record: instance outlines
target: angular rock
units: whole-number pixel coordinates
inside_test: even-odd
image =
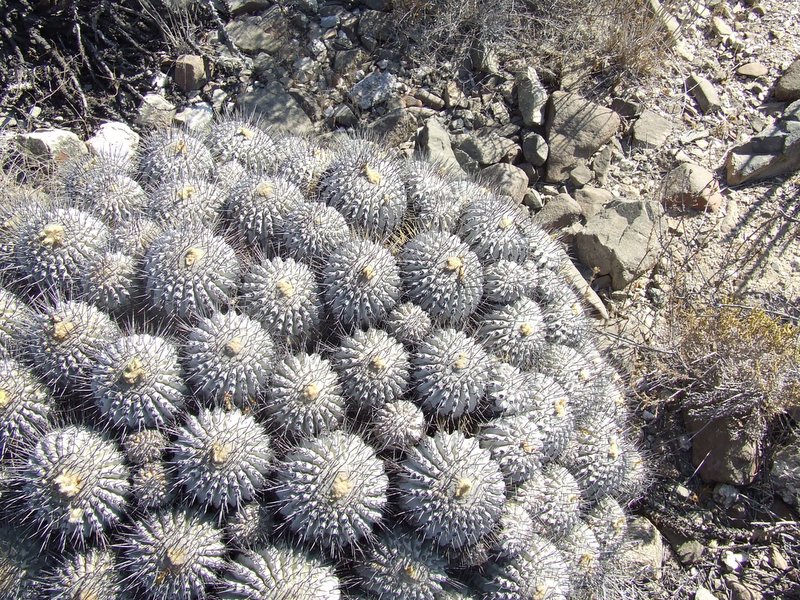
[[[18,135],[17,142],[22,149],[32,156],[52,161],[58,164],[88,153],[87,147],[76,134],[70,131],[61,129],[41,129],[30,133]]]
[[[549,152],[549,147],[544,137],[534,132],[528,132],[523,136],[522,147],[524,156],[526,160],[535,166],[543,166],[547,160]]]
[[[344,104],[341,104],[335,108],[330,117],[328,117],[329,124],[334,127],[352,127],[358,123],[358,118],[354,113],[350,107]]]
[[[733,417],[724,417],[711,419],[702,417],[693,411],[685,411],[684,418],[687,429],[692,435],[692,461],[704,481],[737,485],[746,485],[752,482],[757,472],[759,456],[759,442],[758,435],[752,431],[752,426],[744,419]]]
[[[582,214],[581,206],[568,193],[561,193],[554,197],[550,198],[540,211],[534,216],[533,221],[549,230],[562,229],[578,221]]]
[[[769,72],[769,68],[761,63],[757,62],[749,62],[742,65],[736,69],[736,74],[747,77],[757,78],[766,76]]]
[[[385,144],[393,147],[410,140],[414,138],[417,128],[417,121],[412,111],[408,109],[401,108],[393,110],[376,120],[369,126],[369,130],[375,133],[379,139],[383,139]]]
[[[191,105],[176,114],[174,118],[175,123],[195,132],[201,133],[209,131],[214,117],[213,109],[210,104],[203,102],[197,104]]]
[[[609,109],[589,101],[579,95],[558,91],[552,94],[550,98],[546,131],[549,148],[549,155],[547,169],[547,181],[552,182],[562,182],[568,178],[570,170],[582,161],[589,158],[615,135],[620,125],[620,117]]]
[[[204,60],[201,56],[185,54],[178,57],[175,64],[174,81],[178,88],[185,92],[201,89],[207,82],[207,77]]]
[[[264,15],[243,17],[232,21],[225,26],[225,30],[228,36],[238,49],[247,54],[255,55],[262,51],[268,54],[275,54],[282,50],[289,35],[289,25],[279,10],[268,10]]]
[[[708,210],[712,212],[717,212],[721,206],[722,200],[718,185],[713,174],[702,166],[690,163],[681,163],[666,175],[661,187],[661,195],[665,203],[669,206],[679,208],[687,208],[695,210]]]
[[[726,160],[727,184],[736,185],[755,180],[773,177],[800,169],[800,99],[789,105],[784,111],[783,116],[774,124],[767,127],[744,144],[733,148],[729,153]]]
[[[589,186],[585,186],[575,191],[575,200],[581,208],[583,216],[587,219],[591,218],[607,204],[611,202],[614,198],[613,193],[607,190]]]
[[[613,289],[620,290],[624,288],[639,276],[653,268],[656,263],[658,246],[657,239],[663,228],[663,210],[657,203],[639,200],[633,201],[615,200],[587,220],[584,229],[576,234],[576,248],[578,257],[584,265],[596,271],[598,275],[610,275]]]
[[[775,490],[786,503],[800,510],[800,436],[795,435],[786,446],[775,453],[773,465],[770,475],[770,479]]]
[[[358,29],[359,36],[367,36],[379,41],[387,41],[392,38],[396,30],[396,17],[390,13],[372,10],[365,10],[362,14],[359,22]]]
[[[782,76],[778,80],[775,85],[774,94],[775,98],[780,101],[794,101],[800,99],[800,59],[793,62]]]
[[[232,16],[234,17],[249,13],[253,13],[267,9],[271,4],[270,0],[228,0],[228,8]]]
[[[594,157],[592,164],[592,169],[594,172],[596,178],[601,185],[605,184],[607,178],[607,174],[610,169],[613,152],[612,145],[609,144],[603,147]]]
[[[142,104],[139,108],[137,122],[141,125],[153,128],[161,128],[170,126],[176,112],[176,106],[159,94],[151,93],[144,96]]]
[[[706,587],[699,586],[695,592],[694,596],[694,600],[718,600],[717,596],[716,596],[710,591]]]
[[[643,109],[641,103],[621,98],[613,98],[611,105],[611,109],[621,117],[627,119],[633,119],[640,115]]]
[[[661,575],[662,564],[664,556],[664,547],[662,537],[658,530],[650,521],[643,517],[635,517],[628,524],[628,538],[631,543],[630,547],[624,551],[624,561],[632,567],[632,576],[643,576],[654,579],[659,579]]]
[[[313,128],[313,123],[291,94],[287,93],[279,82],[272,82],[263,88],[258,88],[238,96],[237,105],[245,114],[259,118],[262,124],[292,133],[299,134],[309,133]]]
[[[591,314],[596,318],[603,320],[609,319],[608,311],[602,301],[571,260],[566,260],[561,270],[562,275],[570,282],[583,298],[587,304],[591,309]]]
[[[532,67],[526,67],[518,72],[516,78],[518,106],[521,115],[526,126],[530,127],[543,125],[545,121],[545,109],[547,104],[548,96],[547,90],[541,83],[537,75],[536,70]]]
[[[642,147],[653,148],[659,148],[666,142],[672,130],[673,125],[672,122],[651,110],[648,109],[643,111],[631,128],[631,136],[634,145]]]
[[[512,140],[500,136],[492,132],[485,132],[481,131],[467,136],[457,147],[482,166],[485,166],[505,161],[513,161],[519,153],[520,149],[518,145]]]
[[[521,169],[513,165],[506,163],[499,163],[486,167],[480,171],[480,178],[481,182],[486,184],[497,190],[500,194],[510,196],[516,203],[521,203],[527,190],[528,182],[528,177]]]
[[[416,147],[429,157],[433,161],[444,165],[449,168],[461,170],[460,164],[457,160],[453,151],[449,135],[442,123],[436,117],[430,117],[425,123],[418,133],[416,140]]]
[[[577,188],[581,188],[590,182],[594,175],[593,171],[589,167],[584,164],[579,164],[571,170],[569,176],[569,182]]]
[[[88,139],[86,143],[90,152],[96,155],[118,158],[125,160],[131,159],[135,156],[139,146],[140,136],[126,124],[121,122],[108,122],[101,125],[92,137]]]
[[[703,113],[709,113],[721,109],[721,101],[718,92],[712,83],[708,80],[700,76],[693,74],[686,81],[686,86],[688,91],[698,104]]]
[[[424,105],[437,110],[442,110],[445,106],[444,99],[432,93],[428,90],[421,88],[414,93],[414,97],[421,101]]]
[[[388,100],[392,95],[397,82],[396,78],[392,73],[386,72],[373,72],[354,85],[349,92],[349,97],[357,106],[363,110],[369,109]]]
[[[443,98],[445,102],[445,106],[448,108],[467,108],[467,99],[455,81],[450,81],[445,86],[443,93]]]
[[[361,68],[369,59],[369,55],[360,48],[337,51],[334,60],[333,67],[336,72],[342,74],[349,74]]]

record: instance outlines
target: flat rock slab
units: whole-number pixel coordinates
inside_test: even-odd
[[[610,109],[601,106],[575,94],[559,91],[551,94],[546,131],[549,149],[549,156],[547,166],[547,181],[555,183],[566,181],[571,170],[580,163],[588,159],[601,147],[610,141],[620,127],[620,116]]]
[[[664,145],[672,131],[673,127],[672,122],[668,119],[651,110],[644,110],[640,116],[633,125],[631,129],[631,137],[633,145],[648,148],[658,148]]]
[[[272,82],[264,88],[254,90],[240,95],[237,100],[237,106],[246,114],[251,114],[258,118],[262,124],[296,134],[303,134],[310,133],[313,128],[312,122],[293,97],[283,89],[280,83]]]
[[[692,435],[692,461],[703,481],[736,485],[747,485],[753,481],[758,470],[759,452],[759,441],[750,431],[749,424],[739,419],[731,417],[708,419],[688,411],[683,415],[687,429]]]

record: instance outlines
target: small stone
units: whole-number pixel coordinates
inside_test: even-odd
[[[769,560],[771,565],[776,569],[782,571],[789,570],[790,566],[787,560],[778,548],[774,546],[771,546]]]
[[[665,144],[672,130],[673,125],[671,121],[647,108],[636,121],[631,129],[631,136],[634,145],[647,148],[658,148]]]
[[[770,474],[771,483],[777,494],[788,504],[800,510],[800,433],[789,439],[788,443],[774,454],[773,465]]]
[[[481,180],[497,190],[500,194],[510,196],[515,202],[521,203],[527,190],[528,182],[528,178],[524,171],[513,165],[506,163],[496,163],[481,170]]]
[[[47,159],[58,164],[88,153],[87,147],[76,134],[68,130],[56,129],[41,129],[33,132],[17,136],[17,143],[32,156]]]
[[[202,57],[197,55],[187,55],[179,56],[175,64],[174,80],[178,88],[185,92],[201,89],[206,83],[207,79],[205,65]]]
[[[543,125],[545,121],[545,110],[548,98],[548,92],[541,83],[537,75],[536,70],[532,67],[526,67],[517,73],[516,80],[519,111],[526,126],[530,127]]]
[[[519,147],[514,141],[491,132],[477,132],[479,133],[470,134],[458,145],[459,149],[468,155],[479,164],[483,166],[489,165],[501,162],[512,161],[516,158],[520,151]]]
[[[189,130],[197,132],[206,132],[210,130],[211,124],[214,118],[213,109],[208,103],[204,102],[189,106],[176,114],[174,118],[175,123],[184,127]]]
[[[683,163],[672,170],[665,178],[661,188],[661,195],[668,206],[675,208],[687,208],[695,210],[708,210],[712,212],[717,212],[721,206],[722,198],[719,190],[719,186],[711,172],[699,165],[688,163]]]
[[[382,139],[388,146],[398,146],[410,140],[414,139],[418,125],[413,113],[410,109],[401,108],[390,111],[370,124],[369,130],[375,134],[378,139]]]
[[[436,110],[442,110],[445,106],[444,99],[436,95],[425,89],[418,89],[413,95],[426,106],[428,106]]]
[[[417,135],[416,142],[416,147],[422,151],[432,161],[446,165],[447,167],[460,170],[460,166],[454,154],[448,132],[438,118],[430,117],[425,123]]]
[[[613,98],[611,105],[611,109],[621,117],[627,119],[633,119],[637,117],[642,113],[643,107],[641,103],[621,98]]]
[[[704,481],[737,485],[746,485],[752,482],[758,470],[760,432],[752,432],[752,423],[733,417],[724,417],[716,419],[707,419],[687,410],[683,415],[687,428],[692,435],[692,460],[699,474]]]
[[[585,164],[580,164],[571,170],[569,176],[569,182],[577,188],[581,188],[587,184],[592,180],[594,174],[592,170],[588,168]]]
[[[723,552],[721,559],[724,566],[730,572],[738,572],[747,561],[747,556],[742,553],[737,553],[727,550]]]
[[[468,106],[466,98],[462,91],[460,89],[455,81],[449,81],[444,88],[443,97],[446,108],[465,108]]]
[[[262,15],[241,17],[230,22],[224,27],[227,35],[240,51],[246,54],[256,55],[261,52],[273,55],[283,50],[286,42],[286,33],[290,26],[279,10],[268,10]]]
[[[396,76],[389,72],[373,72],[354,85],[350,91],[349,97],[357,106],[363,110],[367,110],[388,100],[392,95],[397,82]]]
[[[262,124],[295,134],[309,133],[313,128],[313,123],[291,94],[287,93],[278,81],[269,83],[265,88],[259,88],[241,95],[237,98],[237,105],[245,114],[253,115],[261,120]]]
[[[673,548],[678,557],[679,561],[684,565],[694,565],[702,561],[704,551],[704,547],[698,540],[686,540],[673,546]]]
[[[727,575],[723,577],[730,596],[730,600],[762,600],[763,596],[760,592],[738,581],[734,575]]]
[[[763,77],[767,75],[769,71],[768,67],[759,62],[749,62],[742,65],[736,69],[736,73],[742,76],[756,78]]]
[[[694,600],[720,600],[710,591],[706,587],[699,586],[694,595]]]
[[[608,172],[610,168],[613,154],[613,149],[610,144],[603,147],[594,157],[592,164],[592,169],[598,181],[601,185],[605,184]]]
[[[123,159],[127,160],[135,157],[141,137],[126,124],[121,122],[108,122],[101,125],[92,137],[88,139],[86,143],[89,151],[96,155]]]
[[[735,35],[734,31],[731,27],[725,20],[718,16],[713,16],[711,22],[712,28],[717,35],[721,38],[727,38]]]
[[[681,484],[675,485],[675,492],[677,496],[683,500],[687,500],[691,497],[692,493],[687,487]]]
[[[563,229],[578,221],[582,214],[581,206],[568,194],[560,194],[549,199],[542,209],[534,216],[534,221],[548,230]]]
[[[691,75],[686,81],[686,86],[688,91],[698,104],[702,112],[705,114],[721,109],[721,101],[715,88],[709,80],[697,75]]]
[[[347,127],[347,128],[355,126],[358,122],[358,117],[353,112],[351,108],[345,104],[341,104],[336,107],[331,115],[328,119],[329,124],[334,127]]]
[[[778,80],[775,86],[774,93],[776,100],[783,101],[792,101],[800,99],[800,59],[794,61]]]
[[[587,219],[591,218],[607,204],[613,200],[613,193],[607,190],[590,186],[586,186],[575,191],[575,199],[580,206],[583,214]]]
[[[140,107],[137,121],[141,125],[153,128],[161,128],[170,126],[176,112],[176,107],[162,96],[158,94],[151,93],[144,96],[142,104]]]
[[[644,576],[659,580],[661,576],[661,567],[664,555],[663,541],[660,533],[650,521],[643,517],[634,517],[628,525],[628,539],[631,547],[625,551],[625,559],[642,568]]]
[[[535,190],[529,188],[526,193],[523,199],[523,205],[534,211],[540,211],[543,207],[543,202],[540,194]]]
[[[529,132],[524,135],[522,144],[523,152],[526,160],[535,166],[543,166],[547,160],[549,151],[549,147],[544,137],[534,132]]]

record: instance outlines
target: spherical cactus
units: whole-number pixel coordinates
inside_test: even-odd
[[[134,257],[138,261],[143,258],[150,246],[164,231],[164,227],[150,219],[140,218],[126,222],[113,230],[110,245],[113,251]]]
[[[152,192],[148,206],[147,215],[157,223],[167,227],[174,227],[176,223],[188,223],[213,227],[220,216],[226,200],[225,190],[218,186],[201,178],[181,177],[176,179],[164,181],[161,185]]]
[[[370,329],[365,332],[357,331],[350,337],[344,338],[332,357],[333,365],[339,376],[343,391],[356,410],[379,408],[383,404],[399,399],[405,392],[410,376],[410,366],[407,354],[402,345],[384,331],[377,329]]]
[[[494,460],[498,462],[502,471],[508,482],[513,483],[518,483],[526,479],[540,467],[544,453],[545,438],[537,423],[537,419],[530,412],[496,418],[482,425],[478,436],[481,447],[489,450]]]
[[[36,195],[29,190],[8,185],[3,191],[4,201],[0,201],[0,280],[5,285],[17,284],[24,276],[17,262],[17,244],[20,239],[20,235],[29,224],[30,216],[44,213],[53,202],[47,197]]]
[[[240,303],[246,314],[262,324],[272,335],[275,341],[280,345],[295,349],[303,348],[315,339],[319,333],[322,308],[318,290],[313,272],[305,265],[292,259],[273,258],[254,265],[245,273],[240,292]]]
[[[98,164],[97,168],[88,170],[81,184],[72,187],[68,192],[70,200],[75,207],[90,213],[111,227],[115,227],[136,218],[145,212],[148,202],[148,197],[141,185],[126,173],[113,168]]]
[[[223,239],[202,226],[168,230],[153,241],[145,256],[144,267],[146,305],[158,316],[167,321],[177,319],[188,321],[210,315],[228,304],[240,275],[240,266],[233,248]]]
[[[254,418],[236,409],[228,412],[218,408],[210,410],[201,409],[197,417],[190,415],[183,426],[177,428],[173,451],[172,463],[175,470],[177,483],[182,486],[189,497],[205,507],[214,507],[224,514],[229,509],[235,509],[243,503],[254,499],[256,493],[263,488],[273,457],[269,436]]]
[[[150,598],[185,600],[201,600],[209,597],[208,587],[218,581],[218,575],[224,567],[226,550],[221,532],[202,516],[185,509],[166,509],[149,514],[134,523],[121,545],[122,555],[121,563],[129,574],[127,579],[129,596],[138,590]]]
[[[120,571],[115,555],[111,551],[93,548],[75,554],[59,561],[59,563],[44,579],[43,591],[47,593],[47,598],[72,598],[90,600],[100,599],[121,600],[123,574]]]
[[[306,203],[300,190],[295,184],[280,176],[264,175],[254,175],[244,179],[230,191],[227,206],[227,214],[236,230],[248,244],[256,245],[264,249],[269,249],[281,241],[279,234],[284,218],[292,211]]]
[[[345,400],[336,374],[333,370],[330,362],[318,354],[299,353],[293,356],[288,356],[276,366],[270,387],[262,406],[263,416],[271,424],[271,428],[282,436],[291,439],[319,435],[338,429],[344,420],[345,410]]]
[[[175,487],[170,466],[159,460],[136,466],[133,470],[131,481],[131,495],[138,510],[142,512],[147,512],[167,507],[173,500],[175,496]]]
[[[408,161],[405,176],[407,185],[411,209],[413,213],[415,227],[420,231],[452,232],[456,228],[464,204],[463,197],[454,192],[449,180],[446,176],[447,167],[439,164],[423,160]]]
[[[360,437],[340,431],[336,431],[317,438],[304,440],[278,463],[276,475],[275,493],[278,499],[280,513],[285,517],[288,528],[303,541],[319,547],[333,555],[341,554],[371,535],[373,526],[380,522],[387,502],[388,479],[382,461],[376,457],[374,450],[363,442]]]
[[[418,345],[417,350],[412,359],[412,382],[415,388],[414,394],[423,407],[441,416],[455,418],[475,410],[484,393],[488,379],[490,362],[485,352],[479,344],[462,332],[454,329],[434,330]]]
[[[0,578],[2,598],[6,600],[39,600],[42,596],[42,577],[45,566],[45,562],[40,541],[29,537],[23,531],[5,521],[0,526]]]
[[[248,600],[256,598],[268,598],[272,600],[339,600],[341,596],[339,581],[333,568],[305,554],[301,550],[283,545],[269,545],[257,550],[247,550],[237,556],[235,560],[227,565],[219,596],[223,600]]]
[[[521,263],[525,261],[528,255],[528,240],[525,234],[525,228],[530,224],[530,218],[524,210],[510,201],[496,196],[491,196],[469,203],[462,213],[457,232],[462,239],[483,261],[492,262],[503,259]]]
[[[567,282],[561,281],[561,285],[552,291],[551,296],[545,301],[540,301],[546,333],[546,338],[549,343],[576,346],[582,345],[590,334],[591,328],[580,299],[576,291]]]
[[[34,312],[25,304],[23,300],[4,288],[0,288],[0,351],[5,351],[12,354],[22,350],[27,335],[34,323]]]
[[[196,177],[204,180],[210,177],[214,170],[214,160],[210,151],[202,141],[189,132],[177,129],[168,129],[153,132],[142,142],[140,166],[142,173],[153,185],[157,185],[164,181],[172,180],[182,177]]]
[[[275,357],[274,344],[270,336],[259,323],[243,315],[229,312],[225,314],[218,313],[209,318],[200,319],[195,327],[191,329],[183,348],[184,363],[188,381],[197,396],[205,402],[225,406],[250,407],[265,391],[267,382],[272,370]]]
[[[118,252],[105,252],[81,274],[81,288],[80,299],[91,304],[112,315],[122,315],[130,311],[132,307],[132,300],[136,293],[137,279],[139,273],[136,261],[132,256]]]
[[[367,551],[365,557],[355,568],[359,588],[383,600],[433,600],[439,598],[444,586],[449,580],[447,572],[447,562],[444,557],[412,531],[401,528],[399,530],[385,531]]]
[[[106,347],[97,354],[91,380],[93,398],[103,417],[111,426],[137,430],[144,428],[162,428],[174,420],[184,406],[188,392],[181,375],[177,349],[173,344],[162,338],[145,334],[137,334],[123,337]]]
[[[330,162],[332,156],[330,151],[319,143],[310,139],[292,135],[286,135],[277,139],[274,163],[276,172],[298,186],[305,194],[310,195],[315,191],[320,178]]]
[[[68,391],[89,391],[91,372],[95,360],[101,350],[121,336],[119,329],[109,316],[98,309],[83,302],[70,301],[56,303],[37,314],[29,338],[28,356],[46,382],[51,385],[60,393]]]
[[[603,496],[589,511],[583,519],[591,529],[603,552],[607,555],[617,550],[624,541],[627,530],[627,520],[624,508],[612,496]]]
[[[479,259],[458,237],[431,231],[417,235],[404,245],[399,255],[399,262],[404,290],[409,300],[420,306],[430,314],[433,319],[446,323],[461,324],[477,308],[483,293],[483,273]]]
[[[582,505],[581,490],[576,480],[567,469],[552,462],[538,472],[532,475],[517,488],[515,499],[523,505],[534,520],[537,532],[551,539],[565,535],[579,520]]]
[[[584,522],[579,520],[566,534],[558,539],[556,543],[565,559],[570,563],[572,584],[573,590],[591,590],[596,582],[600,579],[602,566],[602,549],[591,528]]]
[[[70,295],[74,289],[80,289],[80,275],[91,265],[99,259],[109,243],[110,231],[106,225],[89,213],[73,208],[52,208],[37,211],[27,217],[25,222],[20,228],[16,245],[16,262],[26,283],[38,289]]]
[[[416,445],[425,437],[427,426],[425,416],[421,409],[409,401],[400,399],[392,402],[388,402],[373,412],[370,418],[368,427],[371,441],[379,450],[404,451]]]
[[[527,260],[534,269],[541,272],[546,271],[557,273],[569,258],[561,244],[552,238],[546,230],[530,221],[528,221],[523,228],[524,235],[527,241]]]
[[[536,289],[538,274],[537,270],[529,268],[527,263],[523,264],[507,260],[499,260],[485,266],[484,272],[484,298],[489,304],[504,305],[511,304],[524,297],[531,297]]]
[[[300,205],[286,215],[280,224],[278,242],[282,248],[293,258],[303,261],[316,268],[321,268],[327,260],[328,256],[342,244],[351,238],[351,233],[343,216],[334,208],[318,202],[308,202]]]
[[[466,437],[457,431],[450,434],[440,431],[433,436],[425,438],[419,445],[409,450],[399,467],[397,487],[399,505],[404,519],[418,529],[424,537],[446,547],[456,550],[473,544],[492,530],[500,516],[505,502],[505,486],[499,465],[492,459],[489,451],[481,449],[476,439]]]
[[[385,239],[399,228],[406,214],[407,198],[402,173],[402,163],[394,159],[386,149],[375,143],[364,140],[348,139],[339,143],[334,152],[334,156],[320,180],[318,190],[320,200],[337,209],[352,228],[376,240]]]
[[[49,425],[49,417],[54,408],[54,403],[49,389],[24,365],[13,359],[0,359],[0,458],[36,441]]]
[[[410,302],[405,302],[395,306],[395,307],[389,314],[386,321],[386,327],[398,340],[409,346],[414,346],[425,338],[431,331],[433,327],[432,321],[429,315],[419,306]]]
[[[258,501],[254,501],[242,505],[234,512],[229,515],[224,527],[224,533],[229,547],[240,550],[261,548],[267,544],[275,528],[275,516],[272,508],[266,504]]]
[[[92,541],[103,542],[107,530],[121,522],[125,515],[130,487],[128,469],[124,463],[124,456],[113,442],[106,440],[99,434],[84,427],[69,426],[46,433],[30,451],[18,476],[25,504],[40,532],[47,538],[53,537],[60,540],[62,546],[68,542],[80,546]]]
[[[169,442],[167,437],[163,431],[155,429],[145,429],[126,434],[123,438],[122,443],[122,448],[129,463],[135,465],[139,465],[160,460],[165,452]]]
[[[250,169],[259,169],[271,164],[277,148],[275,139],[256,122],[237,116],[230,116],[219,119],[212,124],[206,139],[207,144],[218,162],[223,163],[235,160]]]
[[[522,298],[513,303],[499,308],[486,315],[480,322],[474,336],[483,343],[484,347],[502,360],[523,369],[533,369],[546,346],[546,331],[541,309],[533,300]]]
[[[344,243],[331,254],[323,270],[323,284],[324,294],[330,313],[337,323],[347,329],[360,328],[364,329],[382,322],[398,301],[400,294],[400,277],[398,267],[390,252],[379,244],[365,240],[355,240]]]

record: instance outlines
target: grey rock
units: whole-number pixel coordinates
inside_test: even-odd
[[[620,117],[612,111],[587,100],[578,95],[558,91],[551,95],[546,129],[549,148],[549,155],[547,169],[547,180],[551,182],[562,182],[568,178],[570,170],[582,161],[589,158],[615,135],[620,125]]]
[[[175,64],[174,80],[178,88],[185,92],[201,89],[207,82],[207,76],[204,61],[200,55],[180,55]]]
[[[661,195],[665,203],[669,206],[679,208],[688,208],[696,210],[708,210],[712,212],[718,211],[722,202],[722,197],[719,190],[719,186],[712,173],[700,165],[689,163],[681,163],[666,175],[661,187]]]
[[[214,117],[213,109],[210,104],[204,102],[189,106],[177,113],[174,118],[175,123],[195,132],[202,133],[209,131]]]
[[[275,54],[283,49],[288,34],[289,24],[278,10],[269,10],[262,16],[248,16],[233,20],[224,27],[228,36],[238,49],[247,54],[257,55],[260,51],[269,54]]]
[[[594,175],[593,171],[584,164],[579,164],[570,171],[569,178],[570,183],[577,188],[581,188],[590,182]]]
[[[477,38],[470,49],[469,56],[473,70],[491,75],[500,73],[499,58],[496,49],[492,44],[488,44]]]
[[[568,194],[562,193],[554,197],[551,197],[540,211],[535,215],[533,221],[549,230],[561,229],[565,228],[578,221],[582,214],[581,206]]]
[[[453,148],[453,153],[459,164],[460,168],[469,173],[477,173],[482,166],[468,154],[459,148]]]
[[[694,596],[694,600],[720,600],[713,593],[703,586],[699,586],[695,592]]]
[[[319,11],[319,4],[317,0],[290,0],[289,3],[292,6],[309,15],[316,15]]]
[[[673,128],[673,123],[666,118],[648,109],[643,111],[631,128],[631,137],[634,145],[647,148],[659,148],[666,142]]]
[[[320,20],[320,27],[324,30],[331,29],[335,27],[339,24],[340,20],[339,15],[327,15],[323,16]]]
[[[518,167],[523,170],[528,178],[529,185],[535,184],[540,178],[538,172],[534,166],[527,162],[522,162],[517,164]]]
[[[361,15],[358,27],[359,36],[365,36],[373,38],[378,41],[387,41],[392,38],[396,30],[396,17],[389,13],[372,10],[365,10]]]
[[[108,122],[101,125],[92,137],[87,140],[86,144],[90,152],[96,155],[112,157],[128,160],[135,156],[139,146],[140,136],[126,124],[121,122]]]
[[[634,517],[628,524],[628,539],[631,545],[625,550],[623,560],[632,567],[632,576],[643,576],[655,579],[660,578],[664,553],[664,546],[662,537],[658,530],[650,521],[643,517]]]
[[[41,129],[33,132],[16,136],[17,144],[29,155],[58,163],[62,163],[88,153],[87,147],[76,134],[70,131],[61,129]]]
[[[373,72],[354,85],[351,89],[349,95],[351,100],[364,111],[384,102],[391,97],[397,82],[396,78],[392,73],[386,72]]]
[[[642,104],[641,103],[621,98],[613,98],[611,105],[611,109],[621,117],[627,119],[633,119],[640,115],[643,109]]]
[[[262,124],[296,134],[302,134],[311,132],[313,128],[312,121],[299,105],[292,95],[286,92],[279,82],[272,82],[264,88],[257,89],[238,96],[237,105],[245,114],[252,114],[261,120]]]
[[[549,151],[549,147],[544,137],[534,132],[529,132],[524,135],[522,145],[523,153],[526,160],[535,166],[543,166],[547,160]]]
[[[543,125],[545,121],[545,109],[547,104],[548,96],[547,91],[540,81],[534,68],[532,67],[526,67],[518,72],[516,78],[518,106],[521,115],[526,126],[530,127]]]
[[[466,108],[468,105],[467,99],[455,81],[450,81],[445,86],[443,92],[443,98],[445,102],[445,106],[448,108]]]
[[[775,453],[773,465],[770,475],[770,479],[775,490],[787,504],[800,510],[800,437],[796,434],[788,444]]]
[[[487,185],[492,187],[497,190],[500,194],[510,196],[516,203],[521,203],[527,190],[528,182],[528,177],[521,169],[513,165],[505,163],[497,163],[480,170],[480,180]]]
[[[397,146],[404,142],[414,139],[417,128],[417,121],[412,111],[404,108],[400,108],[391,111],[374,121],[369,127],[370,131],[374,133],[386,144],[390,146]]]
[[[421,101],[424,105],[437,110],[440,110],[445,107],[444,99],[436,95],[425,89],[419,89],[414,93],[414,97]]]
[[[369,61],[369,55],[360,48],[346,50],[341,50],[336,53],[334,60],[333,67],[336,72],[342,74],[349,74],[363,67]]]
[[[583,298],[590,309],[593,316],[602,320],[607,320],[609,317],[608,311],[602,301],[571,260],[565,260],[561,269],[562,274],[573,286]]]
[[[734,575],[728,575],[724,577],[725,584],[730,595],[730,600],[762,600],[763,596],[761,592],[738,581]]]
[[[603,147],[594,157],[592,161],[592,169],[594,172],[596,178],[601,185],[605,184],[607,178],[607,174],[610,168],[613,154],[612,146],[610,144]]]
[[[745,77],[758,78],[766,76],[769,72],[769,68],[761,63],[757,62],[749,62],[739,66],[736,70],[737,74]]]
[[[420,130],[417,136],[416,143],[416,147],[432,160],[435,162],[443,164],[449,168],[460,170],[460,166],[453,151],[449,135],[447,131],[439,119],[432,117],[425,121],[424,125]]]
[[[386,11],[391,9],[393,5],[393,0],[360,0],[360,4],[361,4],[370,9],[378,11]]]
[[[161,128],[170,126],[176,111],[175,105],[168,101],[162,96],[158,94],[151,93],[144,96],[142,104],[139,109],[137,121],[140,125],[153,128]]]
[[[692,460],[703,480],[716,483],[728,483],[734,485],[746,485],[752,482],[757,472],[759,455],[759,434],[752,432],[752,425],[745,420],[733,417],[727,417],[712,419],[705,418],[692,411],[685,411],[684,418],[687,429],[692,435]]]
[[[678,558],[683,565],[691,565],[699,563],[702,560],[704,551],[704,547],[698,540],[686,540],[673,546],[673,548],[678,557]]]
[[[610,275],[613,289],[621,290],[642,274],[653,268],[657,262],[658,238],[664,227],[664,215],[660,206],[655,202],[615,200],[587,220],[585,228],[576,235],[576,248],[578,257],[583,264],[596,271],[598,275]]]
[[[336,107],[331,115],[328,119],[329,124],[334,127],[354,127],[358,122],[358,118],[349,106],[343,104]]]
[[[499,136],[492,132],[479,131],[481,132],[467,135],[465,139],[458,145],[459,149],[464,152],[480,165],[485,166],[506,161],[513,161],[519,153],[520,149],[518,145],[512,140]]]
[[[575,191],[575,199],[581,208],[583,214],[586,219],[590,219],[606,205],[612,201],[614,197],[611,191],[589,186],[584,187]]]
[[[800,59],[793,62],[782,76],[778,80],[775,85],[774,94],[775,98],[780,101],[792,101],[800,99]]]
[[[540,211],[543,207],[543,202],[540,194],[535,190],[529,188],[523,198],[523,205],[534,211]]]
[[[721,101],[717,91],[713,84],[708,80],[693,73],[686,81],[686,86],[688,91],[698,104],[703,113],[709,113],[721,109]]]
[[[271,4],[270,0],[228,0],[228,9],[232,17],[236,17],[245,14],[258,12],[267,9]]]

